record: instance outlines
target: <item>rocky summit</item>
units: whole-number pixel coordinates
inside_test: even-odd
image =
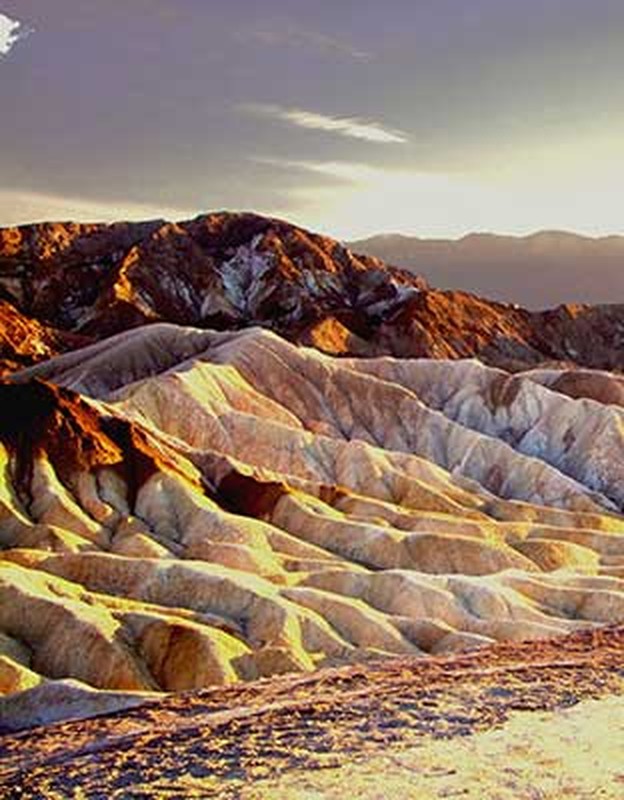
[[[5,731],[126,708],[172,693],[289,673],[403,657],[425,660],[504,642],[553,638],[624,621],[624,306],[568,306],[536,313],[461,293],[434,290],[418,277],[283,222],[248,214],[216,213],[178,224],[38,225],[0,230],[0,265],[3,377],[0,394],[0,724]]]
[[[0,318],[4,328],[0,346],[0,364],[5,372],[135,327],[159,321],[218,330],[236,330],[256,324],[275,331],[293,343],[309,345],[333,355],[416,357],[454,359],[478,357],[482,362],[514,371],[551,361],[603,370],[624,368],[624,305],[589,306],[569,304],[545,311],[529,311],[514,305],[490,301],[465,292],[435,290],[414,272],[388,265],[374,257],[355,254],[335,240],[309,232],[281,220],[245,213],[206,214],[188,222],[172,223],[161,221],[99,225],[48,223],[0,229]]]

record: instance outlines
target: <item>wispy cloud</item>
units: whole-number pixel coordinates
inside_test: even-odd
[[[343,161],[315,161],[277,158],[278,157],[253,156],[249,159],[255,163],[287,170],[297,170],[310,173],[325,175],[345,183],[356,183],[376,174],[376,169],[364,163]]]
[[[55,220],[89,222],[110,222],[122,220],[141,220],[157,218],[172,220],[187,219],[199,213],[199,209],[188,209],[130,202],[121,200],[117,202],[39,193],[29,191],[0,189],[0,226],[8,226],[34,222]]]
[[[372,53],[356,47],[344,40],[318,32],[303,29],[292,26],[277,26],[275,27],[260,28],[240,36],[246,40],[253,40],[269,46],[289,46],[309,48],[327,54],[342,56],[362,61],[367,61],[373,58]]]
[[[25,27],[20,21],[12,19],[3,13],[0,13],[0,58],[6,57],[17,42],[32,33],[32,29]]]
[[[240,110],[258,116],[264,116],[290,123],[302,128],[334,133],[342,136],[364,140],[377,143],[404,143],[408,141],[407,135],[401,131],[386,127],[379,122],[352,117],[334,117],[298,108],[286,108],[276,105],[251,103],[239,106]]]

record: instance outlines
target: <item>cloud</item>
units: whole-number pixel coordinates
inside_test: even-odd
[[[32,29],[25,28],[20,21],[14,20],[0,12],[0,58],[7,56],[17,42],[32,33]]]
[[[281,208],[269,209],[274,216],[285,216],[295,223],[347,240],[363,238],[384,231],[395,231],[431,236],[460,236],[472,230],[502,229],[502,218],[508,219],[513,200],[505,197],[505,192],[491,187],[467,175],[430,174],[411,170],[399,171],[352,162],[299,162],[298,166],[309,171],[341,176],[346,179],[340,186],[320,186],[304,182],[283,193]]]
[[[356,117],[334,117],[298,108],[286,108],[276,105],[250,103],[238,107],[243,111],[259,116],[264,116],[290,123],[299,127],[309,129],[327,132],[376,143],[404,143],[408,141],[407,135],[401,131],[385,127],[379,122],[360,119]]]
[[[269,46],[285,46],[306,47],[314,49],[322,53],[348,57],[356,60],[367,61],[373,57],[370,52],[357,48],[345,41],[321,33],[293,27],[278,27],[257,29],[247,34],[242,38],[254,40]]]
[[[124,220],[132,221],[161,218],[173,221],[190,218],[201,212],[197,209],[184,209],[123,201],[102,201],[25,191],[0,189],[0,226],[10,226],[44,221],[109,222]]]
[[[549,150],[549,157],[539,161],[539,175],[519,157],[514,169],[509,171],[427,172],[415,168],[396,169],[381,165],[344,161],[293,160],[256,156],[255,161],[280,169],[300,170],[297,182],[283,191],[278,205],[264,210],[270,215],[286,217],[296,224],[343,239],[358,239],[378,233],[392,231],[437,238],[459,237],[473,231],[494,231],[505,234],[524,235],[540,229],[572,230],[594,236],[605,236],[621,230],[620,197],[624,171],[614,159],[613,152],[604,147],[608,156],[599,169],[594,161],[591,173],[570,166],[573,154],[580,161],[577,151],[572,149],[558,164],[557,154]],[[339,180],[333,184],[321,184],[305,176],[321,173]],[[524,155],[536,159],[536,152]]]
[[[275,158],[275,157],[254,156],[249,159],[256,163],[288,170],[299,170],[305,172],[325,175],[346,183],[356,183],[366,179],[376,174],[377,170],[373,167],[363,163],[342,161],[315,161]]]

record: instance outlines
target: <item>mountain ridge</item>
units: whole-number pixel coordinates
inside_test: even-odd
[[[486,232],[472,232],[456,239],[426,238],[395,233],[382,234],[346,243],[351,247],[422,273],[432,285],[463,289],[510,303],[517,303],[537,310],[570,302],[582,302],[604,305],[624,296],[624,235],[590,237],[570,231],[542,230],[523,236],[506,235]]]
[[[562,305],[539,313],[466,292],[434,289],[421,277],[371,256],[358,255],[333,239],[306,231],[285,221],[247,213],[214,212],[183,222],[114,223],[110,225],[39,224],[0,230],[0,281],[7,332],[2,352],[8,370],[145,323],[164,322],[225,330],[257,325],[268,327],[294,342],[311,345],[335,355],[387,355],[454,358],[475,357],[504,368],[517,369],[552,361],[574,363],[587,368],[620,369],[624,366],[618,343],[623,335],[623,306]],[[33,335],[24,343],[22,332],[31,329]]]

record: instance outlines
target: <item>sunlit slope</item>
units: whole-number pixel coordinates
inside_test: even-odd
[[[44,719],[90,712],[99,703],[132,703],[138,692],[172,691],[397,654],[425,655],[464,649],[497,640],[551,636],[584,626],[624,621],[623,409],[600,401],[610,380],[616,393],[619,379],[600,372],[601,390],[557,391],[569,372],[510,375],[473,361],[338,359],[291,344],[262,328],[226,334],[159,324],[133,330],[17,374],[12,385],[1,386],[0,521],[0,681],[6,717]],[[117,693],[94,696],[89,688]]]

